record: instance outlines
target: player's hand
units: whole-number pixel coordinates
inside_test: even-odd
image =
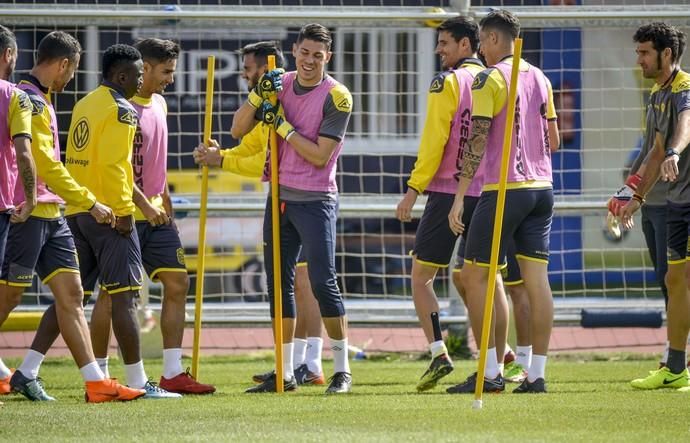
[[[222,161],[222,157],[218,142],[214,140],[209,140],[209,146],[201,143],[193,150],[193,157],[196,164],[207,166],[221,167]]]
[[[134,218],[131,214],[127,216],[117,217],[116,216],[115,229],[120,235],[127,237],[130,235],[134,228]]]
[[[623,187],[620,188],[609,200],[607,204],[608,209],[614,216],[618,217],[622,208],[632,199],[642,178],[637,173],[628,177]]]
[[[26,221],[29,217],[33,211],[34,206],[26,203],[27,202],[23,202],[17,205],[10,217],[10,223],[22,223]]]
[[[672,182],[676,180],[679,174],[677,163],[678,165],[679,155],[671,155],[667,156],[661,165],[660,177],[663,181],[668,182]]]
[[[267,101],[263,101],[262,105],[257,111],[258,119],[268,125],[272,125],[275,129],[277,134],[281,137],[286,140],[295,132],[295,128],[290,123],[285,120],[284,112],[282,106],[278,103],[274,105]]]
[[[402,222],[409,222],[412,220],[411,213],[418,196],[417,192],[410,188],[408,190],[403,198],[399,203],[396,210],[396,218]]]
[[[636,211],[641,207],[641,203],[635,199],[631,199],[620,211],[619,216],[624,228],[630,231],[634,226],[633,216]]]
[[[268,100],[277,95],[282,89],[282,76],[286,70],[279,68],[267,72],[261,76],[255,87],[256,91],[255,91],[263,100]]]
[[[162,200],[163,207],[170,220],[170,223],[174,224],[174,217],[175,215],[172,201],[169,195],[170,194],[164,193],[162,197],[163,201]]]
[[[115,220],[116,218],[111,208],[100,203],[96,202],[93,206],[89,211],[89,212],[99,224],[110,224],[111,227],[115,228]]]
[[[461,235],[464,231],[465,227],[462,221],[462,217],[464,210],[464,205],[463,200],[456,196],[452,207],[450,212],[448,216],[449,224],[451,231],[457,235]]]
[[[160,208],[148,204],[143,208],[141,208],[143,214],[146,218],[149,223],[153,226],[158,226],[170,223],[170,218],[164,209]]]

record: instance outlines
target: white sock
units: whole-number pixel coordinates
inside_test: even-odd
[[[181,361],[182,357],[182,348],[171,348],[163,350],[163,378],[170,379],[184,372],[183,370]]]
[[[132,364],[128,365],[124,365],[127,382],[129,387],[136,389],[142,389],[148,380],[148,378],[144,369],[143,361],[140,360],[139,362]]]
[[[517,364],[521,365],[523,369],[527,369],[530,367],[532,358],[532,346],[530,345],[528,346],[517,346],[516,355],[516,360]]]
[[[662,363],[666,364],[668,359],[669,348],[670,344],[669,341],[666,341],[666,342],[663,355],[660,361]]]
[[[316,374],[320,374],[323,372],[322,365],[322,355],[323,339],[320,337],[308,337],[307,340],[306,356],[305,361],[310,371]]]
[[[496,347],[487,349],[487,352],[485,374],[484,374],[487,379],[494,379],[498,376],[500,372],[497,358]]]
[[[513,351],[511,347],[508,343],[505,344],[504,357],[509,354],[509,353]]]
[[[97,362],[95,360],[79,369],[85,382],[92,381],[99,381],[105,379],[105,375],[101,370]]]
[[[343,372],[350,373],[349,361],[348,356],[348,341],[347,337],[341,340],[337,340],[330,338],[331,350],[333,354],[334,360],[334,373]]]
[[[498,364],[499,372],[502,376],[504,373],[504,367],[505,367],[504,363],[500,363]]]
[[[299,338],[294,338],[293,342],[294,344],[293,360],[293,364],[295,369],[305,363],[306,358],[306,354],[308,343],[307,339]]]
[[[96,361],[102,373],[104,374],[105,378],[110,378],[108,363],[109,357],[107,356],[104,358],[96,358]]]
[[[432,359],[435,358],[440,355],[444,354],[448,354],[448,352],[445,344],[442,339],[438,341],[435,341],[429,344],[429,348],[431,353]]]
[[[293,359],[294,343],[285,343],[281,346],[283,346],[283,377],[284,381],[290,381],[294,375],[293,364]]]
[[[12,374],[11,373],[10,369],[6,366],[2,360],[1,358],[0,360],[0,379],[6,378],[10,376]]]
[[[534,354],[532,358],[532,361],[528,371],[528,381],[533,382],[539,378],[545,378],[545,369],[547,358],[547,356],[543,355],[538,355]]]
[[[45,357],[45,355],[31,349],[27,353],[21,365],[18,369],[24,376],[30,379],[37,379],[40,367]]]

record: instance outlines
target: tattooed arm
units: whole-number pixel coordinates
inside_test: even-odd
[[[486,118],[477,118],[473,120],[472,129],[472,133],[463,153],[462,164],[462,169],[459,176],[458,188],[453,206],[449,214],[449,224],[452,231],[459,235],[464,231],[464,226],[462,223],[462,214],[464,210],[463,204],[465,195],[471,184],[486,150],[489,130],[491,126],[491,120]]]
[[[22,136],[18,136],[14,138],[14,143],[16,154],[16,159],[19,175],[24,191],[26,200],[16,213],[12,215],[11,222],[16,223],[20,223],[26,221],[35,207],[37,202],[36,187],[36,170],[31,151],[31,142],[30,138]]]

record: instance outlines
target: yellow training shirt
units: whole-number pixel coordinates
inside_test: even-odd
[[[86,188],[80,185],[72,178],[55,151],[55,137],[51,125],[52,121],[50,109],[52,106],[50,92],[29,76],[29,80],[21,80],[18,86],[21,88],[23,84],[34,84],[43,94],[30,90],[25,90],[32,104],[31,129],[32,141],[31,146],[32,154],[36,167],[37,176],[46,184],[49,190],[67,202],[87,211],[97,202],[95,196]],[[39,195],[39,201],[31,215],[35,217],[50,219],[61,217],[58,203],[41,202],[41,195]]]
[[[77,182],[86,187],[94,194],[98,201],[112,208],[116,216],[132,215],[136,209],[132,199],[133,187],[133,172],[131,160],[135,133],[137,125],[137,112],[125,98],[117,87],[108,83],[104,83],[75,104],[69,132],[65,161],[67,169]],[[82,208],[70,204],[66,206],[65,216],[85,211]]]
[[[508,91],[505,80],[499,70],[494,68],[490,68],[478,74],[475,80],[475,84],[480,85],[472,90],[472,97],[473,101],[472,114],[472,118],[481,117],[491,119],[502,111],[507,101]],[[551,83],[545,76],[548,91],[547,112],[546,116],[548,120],[553,120],[557,118],[555,109]],[[527,71],[529,66],[524,60],[520,60],[520,71]],[[507,62],[512,64],[512,56]]]
[[[263,173],[266,160],[266,153],[268,141],[269,127],[262,123],[258,123],[252,130],[243,137],[239,145],[230,149],[222,149],[220,152],[222,156],[222,169],[240,175],[250,177],[261,177]]]
[[[419,194],[423,193],[436,174],[443,158],[445,147],[450,135],[451,124],[458,109],[459,91],[458,79],[451,69],[437,75],[432,81],[427,97],[427,109],[423,132],[421,138],[416,162],[407,184]],[[475,75],[485,68],[477,63],[464,63],[460,66],[469,70]]]

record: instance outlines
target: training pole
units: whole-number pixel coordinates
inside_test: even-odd
[[[201,195],[200,206],[199,227],[196,278],[195,307],[194,335],[192,361],[192,376],[198,380],[200,349],[201,320],[203,299],[205,264],[206,228],[208,193],[208,166],[204,165],[202,169]],[[214,83],[215,57],[210,55],[207,60],[207,81],[206,86],[203,142],[209,147],[211,138]]]
[[[271,124],[269,134],[270,163],[271,173],[271,208],[273,269],[274,321],[275,360],[276,378],[276,391],[280,393],[284,392],[283,361],[283,323],[282,300],[282,281],[280,248],[279,175],[278,148],[276,131]],[[269,71],[276,69],[274,55],[268,55],[268,67]],[[277,104],[277,97],[270,98],[273,105]]]
[[[487,291],[485,301],[482,332],[475,390],[475,397],[472,407],[476,409],[481,409],[487,353],[495,295],[496,275],[498,271],[498,258],[506,195],[506,186],[512,141],[512,137],[515,113],[519,67],[521,58],[522,38],[517,38],[515,41],[509,93],[508,94],[506,122],[503,142],[496,211],[494,221]]]

